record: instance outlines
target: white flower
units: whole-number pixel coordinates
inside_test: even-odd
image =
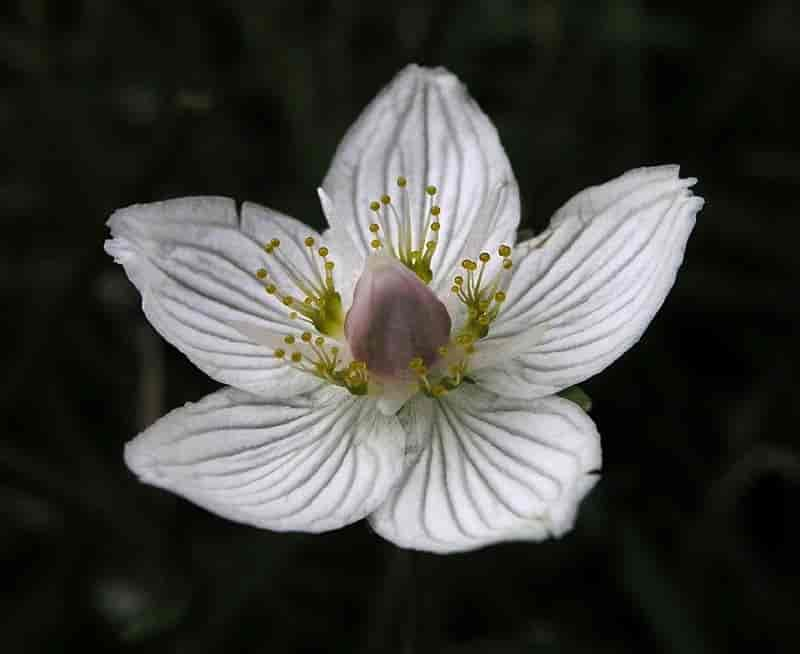
[[[520,216],[518,187],[494,127],[451,73],[408,66],[379,94],[344,137],[318,195],[331,229],[320,235],[291,218],[259,206],[216,197],[185,198],[121,209],[108,220],[113,238],[105,245],[142,294],[144,311],[155,328],[206,373],[230,387],[173,411],[126,445],[125,461],[144,481],[170,490],[227,518],[274,530],[325,531],[367,517],[376,532],[400,546],[440,552],[465,550],[504,540],[541,540],[570,530],[580,501],[596,482],[602,456],[594,422],[575,404],[555,394],[601,371],[639,339],[672,285],[702,200],[690,194],[693,179],[679,179],[677,166],[641,168],[574,196],[557,212],[544,233],[511,249]]]

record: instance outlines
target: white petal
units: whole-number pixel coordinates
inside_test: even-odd
[[[341,142],[322,187],[333,203],[326,212],[331,225],[348,231],[362,258],[370,252],[369,242],[373,237],[366,227],[374,220],[368,204],[386,192],[393,197],[399,210],[403,210],[403,195],[395,185],[398,175],[408,178],[407,197],[415,222],[421,227],[424,219],[425,185],[434,185],[439,189],[435,202],[441,206],[439,242],[433,261],[434,280],[431,287],[437,291],[446,290],[460,260],[465,256],[477,256],[479,249],[493,248],[502,242],[511,242],[519,220],[519,194],[512,170],[494,127],[456,77],[443,69],[427,69],[412,65],[401,71],[364,111]]]
[[[549,231],[532,243],[525,243],[515,251],[515,269],[507,295],[507,301],[485,344],[521,335],[535,326],[544,329],[544,335],[534,346],[503,365],[477,373],[475,378],[493,391],[518,397],[536,397],[548,395],[580,382],[605,368],[638,340],[672,288],[690,234],[703,201],[688,189],[696,180],[679,178],[676,165],[633,170],[606,184],[580,192],[555,214]]]
[[[503,365],[507,362],[513,360],[517,355],[527,352],[540,342],[546,329],[539,325],[534,325],[509,338],[497,338],[485,341],[481,340],[475,344],[475,353],[469,357],[469,376],[474,377],[476,372],[484,368],[489,368]]]
[[[296,396],[286,401],[265,399],[228,388],[172,412],[126,445],[125,462],[145,482],[171,491],[228,519],[274,530],[326,531],[357,521],[375,509],[385,498],[402,473],[405,441],[398,418],[387,418],[376,411],[374,403],[331,389]]]
[[[370,518],[370,523],[379,534],[402,547],[439,552],[463,551],[506,540],[539,540],[563,534],[571,528],[579,503],[596,480],[601,461],[599,437],[592,421],[574,403],[555,397],[526,401],[502,398],[473,387],[463,386],[438,403],[422,397],[410,404],[415,413],[411,427],[425,433],[425,447],[397,488]]]
[[[178,199],[130,207],[116,211],[108,222],[113,238],[106,243],[106,250],[120,263],[141,294],[145,314],[162,336],[185,354],[206,373],[221,382],[256,393],[283,393],[287,396],[319,387],[320,380],[290,368],[273,356],[271,351],[249,340],[233,324],[248,323],[282,333],[298,332],[300,324],[289,319],[286,307],[266,294],[254,272],[269,262],[260,245],[266,232],[289,243],[302,232],[303,237],[312,232],[292,219],[247,205],[241,230],[234,201],[226,198],[199,197]]]

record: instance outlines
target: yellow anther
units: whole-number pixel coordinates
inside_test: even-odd
[[[315,344],[320,347],[324,345],[324,341],[325,342],[323,337],[317,337],[315,340]]]
[[[502,291],[497,291],[499,292],[495,293],[494,298],[496,302],[501,303],[506,300],[506,293]]]
[[[446,355],[448,351],[447,345],[443,345],[438,348],[437,349],[437,353],[442,357]]]
[[[440,215],[441,209],[439,206],[435,205],[430,210],[431,215],[436,216]]]
[[[441,226],[439,222],[437,221],[432,223],[430,227],[431,231],[437,232],[439,231]]]
[[[309,296],[304,298],[304,304],[308,306],[312,305],[314,303],[314,299],[311,297]]]
[[[430,241],[426,242],[426,248],[428,251],[432,251],[436,249],[437,243],[436,241]]]
[[[464,283],[464,278],[461,276],[456,276],[453,281],[455,285],[460,286]]]
[[[291,358],[292,362],[297,363],[299,363],[302,359],[302,355],[301,353],[296,351],[291,354]]]
[[[408,365],[410,369],[415,370],[423,366],[424,362],[421,357],[415,357],[410,360]]]
[[[370,244],[373,249],[377,249],[381,247],[382,243],[379,239],[373,239],[370,243]]]
[[[425,191],[429,196],[433,196],[437,193],[437,189],[436,186],[430,185],[426,187]]]
[[[267,271],[262,268],[256,271],[256,277],[259,279],[265,279],[267,276]]]
[[[491,320],[489,316],[485,314],[482,314],[478,319],[478,323],[483,326],[486,326],[490,324]]]
[[[385,194],[381,196],[380,200],[382,204],[387,205],[391,203],[391,198],[389,195]]]
[[[479,260],[484,263],[486,263],[491,259],[490,254],[486,252],[482,252],[479,256]]]
[[[458,285],[455,285],[451,286],[451,292],[456,293],[457,293],[461,290],[460,289]]]
[[[276,238],[272,238],[274,239],[271,239],[270,244],[273,248],[278,248],[280,245],[280,240]]]
[[[376,212],[380,210],[380,203],[376,201],[372,201],[369,206],[371,210]]]
[[[286,306],[292,306],[294,302],[294,298],[291,296],[284,296],[282,299],[283,304]]]
[[[265,286],[265,292],[271,295],[276,294],[277,288],[275,285],[270,283]]]
[[[329,252],[328,248],[324,246],[323,246],[319,248],[318,252],[319,256],[324,257],[328,256]]]
[[[465,269],[469,271],[473,271],[477,269],[477,265],[474,261],[467,259],[466,259],[462,261],[461,266]]]
[[[301,339],[306,343],[310,342],[312,338],[312,334],[311,333],[306,331],[301,334]]]
[[[288,335],[284,337],[284,341],[287,345],[291,345],[295,343],[295,337],[291,335]]]
[[[376,223],[371,223],[369,226],[369,231],[374,234],[378,232],[380,230],[380,226]]]
[[[509,259],[505,259],[503,262],[503,269],[508,270],[512,268],[512,261]]]
[[[314,245],[315,241],[313,237],[310,236],[305,238],[304,243],[307,247],[311,247]]]
[[[273,252],[274,248],[269,242],[268,244],[267,244],[263,247],[264,251],[268,254],[270,254]]]
[[[501,245],[498,249],[498,254],[502,257],[507,257],[511,255],[511,248],[507,245],[503,244],[505,245]]]
[[[279,359],[282,359],[285,355],[285,350],[279,348],[275,350],[274,351],[274,356]]]
[[[330,271],[334,269],[335,265],[333,261],[327,261],[324,266],[326,271]]]
[[[334,346],[330,348],[331,354],[335,356],[338,355],[339,351],[340,351],[339,347],[335,346]]]
[[[296,312],[290,312],[289,317],[289,318],[293,320],[298,318],[298,313]]]
[[[396,181],[398,186],[402,188],[406,186],[407,184],[407,180],[404,176],[399,176]]]

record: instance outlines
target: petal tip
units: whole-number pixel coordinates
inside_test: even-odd
[[[162,475],[157,459],[152,453],[151,449],[142,442],[141,435],[126,443],[124,447],[123,457],[127,466],[141,481],[152,484],[157,484]]]
[[[593,473],[585,475],[576,481],[571,493],[561,501],[548,509],[547,513],[543,517],[543,521],[550,536],[554,538],[560,538],[572,530],[575,524],[580,506],[583,500],[601,479],[599,474]]]
[[[124,265],[132,260],[135,256],[135,252],[131,244],[127,239],[120,237],[116,237],[108,239],[104,242],[104,251],[113,258],[116,263]]]
[[[401,70],[397,77],[406,76],[412,76],[424,78],[430,80],[434,80],[438,82],[446,82],[448,83],[459,82],[457,76],[443,66],[430,67],[421,65],[416,63],[411,63]]]

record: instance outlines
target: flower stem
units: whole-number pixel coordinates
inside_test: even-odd
[[[414,654],[418,648],[418,631],[417,552],[392,546],[392,550],[387,557],[387,563],[381,587],[377,589],[373,613],[370,621],[366,640],[362,651],[369,654],[396,651],[402,654]]]

